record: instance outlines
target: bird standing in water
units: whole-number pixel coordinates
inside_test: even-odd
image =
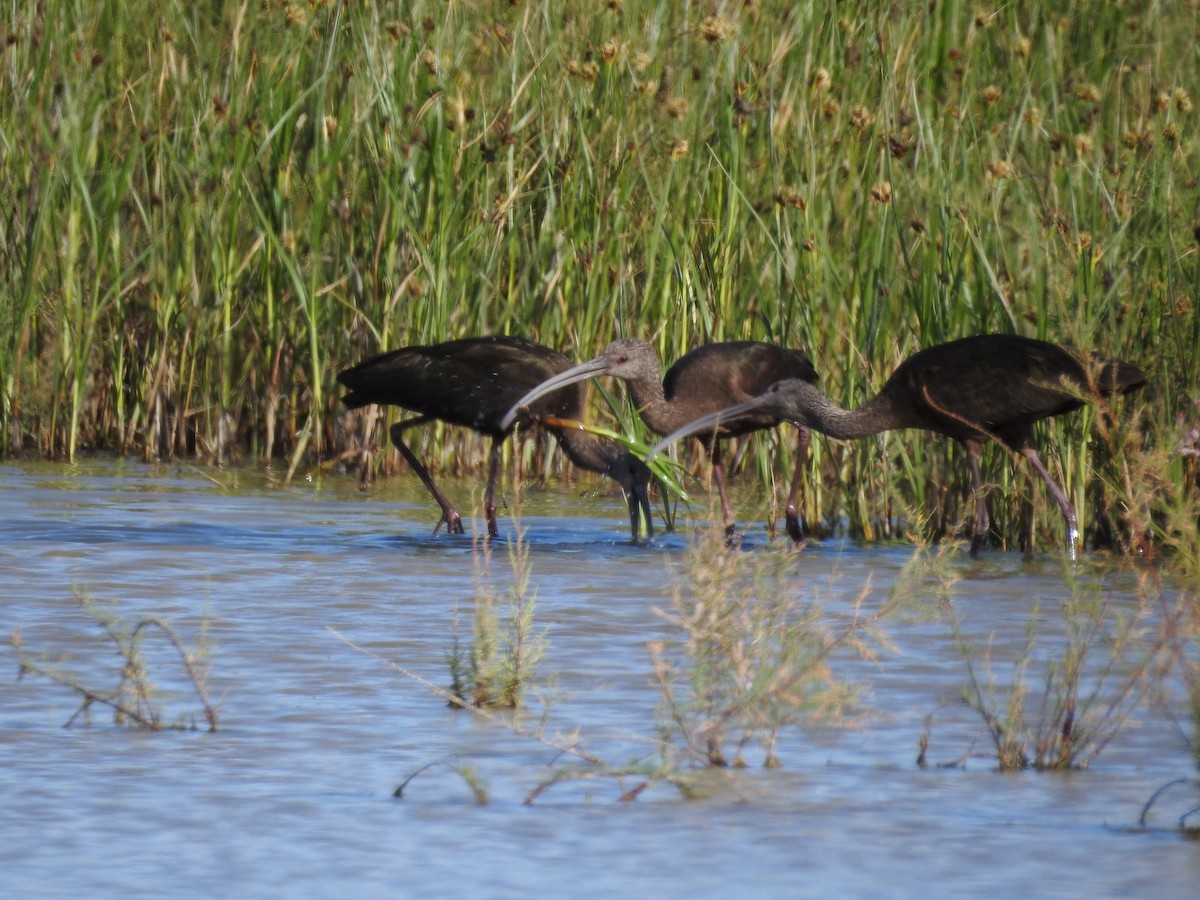
[[[460,339],[434,345],[406,347],[376,356],[340,373],[336,379],[350,391],[341,399],[351,409],[372,403],[402,407],[419,414],[392,425],[389,433],[394,444],[443,510],[434,533],[445,523],[450,533],[464,533],[459,514],[403,439],[404,430],[436,420],[469,428],[492,438],[484,505],[489,536],[498,535],[494,497],[502,445],[517,423],[523,428],[536,424],[541,417],[575,420],[583,417],[584,397],[581,385],[556,391],[521,416],[501,419],[518,398],[553,375],[570,368],[570,359],[549,348],[517,337],[495,336]],[[609,477],[621,484],[627,499],[634,543],[639,539],[639,515],[644,517],[648,534],[653,535],[648,490],[651,474],[642,462],[617,443],[575,428],[547,426],[574,465]]]
[[[671,442],[690,435],[707,433],[718,427],[735,427],[741,417],[773,416],[842,440],[866,437],[888,430],[917,428],[956,439],[966,451],[976,505],[971,552],[976,555],[989,526],[979,461],[982,445],[993,439],[1025,457],[1049,488],[1065,517],[1072,560],[1076,557],[1079,534],[1075,509],[1066,493],[1045,468],[1034,444],[1033,424],[1079,408],[1089,399],[1130,392],[1146,384],[1146,374],[1133,364],[1092,354],[1085,356],[1053,344],[1012,335],[993,334],[971,337],[922,349],[901,363],[876,396],[857,409],[845,410],[805,380],[780,381],[759,397],[704,416],[667,436],[651,451],[650,459]]]
[[[804,352],[762,342],[738,341],[709,344],[685,354],[662,375],[660,355],[650,342],[630,338],[614,341],[598,357],[555,375],[516,401],[500,424],[503,428],[547,394],[592,377],[610,375],[625,380],[643,422],[661,436],[703,415],[757,396],[774,383],[786,378],[814,382],[818,376],[809,357]],[[727,533],[733,533],[733,518],[726,492],[720,440],[778,426],[783,419],[767,412],[744,415],[736,422],[722,422],[719,429],[697,434],[711,461]],[[797,509],[800,478],[807,454],[809,435],[806,425],[800,424],[795,469],[786,507],[787,532],[797,544],[804,540]]]

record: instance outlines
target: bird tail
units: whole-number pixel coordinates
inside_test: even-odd
[[[360,408],[376,401],[352,391],[344,395],[341,399],[346,408],[351,410]]]

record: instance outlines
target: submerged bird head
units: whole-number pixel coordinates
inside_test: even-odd
[[[645,463],[618,442],[591,432],[581,421],[544,416],[537,421],[554,435],[566,455],[576,466],[609,477],[621,486],[628,505],[633,543],[639,542],[640,521],[644,520],[648,537],[652,537],[654,532],[648,486],[655,477]]]
[[[639,535],[639,519],[645,523],[647,537],[652,539],[654,532],[649,492],[649,487],[654,477],[648,467],[639,459],[631,453],[622,449],[614,458],[606,474],[623,487],[628,507],[633,541],[637,543]]]

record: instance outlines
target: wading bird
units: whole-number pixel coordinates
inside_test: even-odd
[[[441,507],[442,514],[434,530],[435,535],[444,522],[451,533],[464,533],[459,514],[403,439],[404,430],[436,420],[473,429],[492,438],[484,505],[489,536],[497,536],[494,498],[502,444],[517,423],[524,429],[538,422],[541,417],[576,420],[583,416],[584,398],[582,386],[560,390],[530,408],[526,416],[501,418],[517,399],[558,372],[570,369],[570,360],[562,354],[528,340],[513,337],[497,336],[461,339],[433,345],[407,347],[374,357],[340,373],[336,379],[350,390],[341,400],[351,409],[373,403],[402,407],[420,414],[393,424],[389,432],[393,443]],[[621,484],[627,498],[633,541],[639,540],[639,515],[644,516],[648,535],[653,535],[648,490],[651,474],[644,464],[619,444],[575,428],[547,424],[572,464],[607,476]]]
[[[658,435],[666,434],[698,417],[757,396],[774,383],[787,378],[815,382],[817,373],[806,353],[760,342],[742,341],[709,344],[685,354],[662,375],[660,355],[648,341],[629,338],[612,342],[599,357],[557,374],[518,400],[499,425],[504,429],[521,412],[551,392],[592,377],[609,374],[626,382],[643,422]],[[697,434],[711,461],[727,533],[733,533],[733,518],[726,492],[720,440],[777,426],[783,419],[767,412],[740,418],[736,423],[721,423],[720,430]],[[803,540],[797,506],[800,479],[808,448],[808,428],[800,423],[795,471],[786,506],[787,532],[797,544]]]
[[[1079,535],[1075,509],[1061,486],[1054,480],[1041,461],[1034,444],[1033,423],[1083,407],[1087,400],[1131,391],[1145,384],[1146,375],[1131,363],[1106,359],[1095,352],[1088,357],[1049,343],[1017,336],[996,334],[971,337],[923,349],[902,362],[877,395],[856,410],[843,409],[805,380],[781,381],[759,397],[707,415],[671,433],[652,450],[649,460],[675,439],[735,426],[740,417],[774,416],[840,439],[864,438],[887,430],[916,428],[947,436],[959,442],[966,451],[976,505],[971,552],[976,555],[989,526],[979,463],[982,445],[991,438],[1025,457],[1048,486],[1066,520],[1071,559],[1076,556]]]

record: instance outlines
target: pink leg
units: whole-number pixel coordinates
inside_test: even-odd
[[[501,444],[504,438],[494,438],[489,459],[489,470],[484,502],[488,533],[490,537],[494,538],[498,536],[498,529],[496,521],[496,509],[494,499],[496,482],[498,477],[501,454]]]
[[[984,493],[979,460],[981,446],[978,442],[969,440],[964,443],[972,478],[972,489],[976,505],[976,511],[970,552],[972,556],[977,556],[990,525]]]
[[[1079,535],[1076,512],[1073,505],[1064,490],[1052,477],[1041,461],[1036,450],[1030,447],[1023,450],[1023,454],[1045,482],[1060,507],[1066,521],[1069,555],[1072,562],[1077,561],[1079,545]]]
[[[428,421],[428,417],[418,417],[393,424],[390,430],[390,436],[393,443],[409,465],[422,481],[441,508],[442,514],[432,534],[437,534],[444,522],[447,526],[448,533],[462,534],[464,530],[458,513],[450,502],[438,488],[427,470],[403,441],[402,434],[405,429]]]
[[[718,491],[724,524],[727,537],[732,537],[735,530],[735,524],[726,490],[722,458],[721,443],[714,439],[708,448],[712,466],[713,479]]]
[[[787,532],[797,547],[803,546],[805,540],[798,513],[799,492],[808,455],[810,439],[810,432],[807,427],[799,426],[795,466],[785,512]]]

